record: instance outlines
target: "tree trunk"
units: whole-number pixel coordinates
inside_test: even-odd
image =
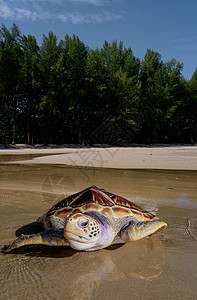
[[[194,144],[194,141],[192,132],[192,128],[190,126],[190,143],[193,144]]]
[[[28,123],[27,130],[27,144],[30,145],[30,134],[29,129],[29,125]]]

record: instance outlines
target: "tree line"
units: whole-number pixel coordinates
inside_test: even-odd
[[[64,39],[59,41],[56,35],[50,31],[48,37],[44,35],[40,47],[33,35],[23,35],[15,24],[9,29],[2,25],[0,31],[0,143],[25,143],[32,144],[39,143],[46,144],[53,143],[60,144],[67,143],[92,144],[159,143],[195,143],[197,138],[197,68],[190,80],[186,80],[182,74],[183,65],[174,59],[167,62],[163,62],[160,54],[152,50],[148,49],[143,60],[135,57],[131,48],[125,48],[122,42],[113,41],[112,43],[105,41],[101,49],[91,49],[81,41],[79,37],[66,35]]]

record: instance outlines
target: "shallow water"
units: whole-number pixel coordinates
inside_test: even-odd
[[[27,249],[22,249],[15,254],[6,254],[0,253],[0,299],[139,299],[197,299],[197,240],[196,224],[197,212],[197,172],[187,171],[164,171],[93,169],[46,165],[13,165],[0,164],[0,235],[1,245],[9,243],[15,239],[15,230],[21,226],[33,221],[58,201],[69,195],[94,184],[127,198],[156,214],[162,220],[167,222],[168,226],[166,230],[150,238],[89,253],[75,251],[67,247],[45,247],[37,246]]]

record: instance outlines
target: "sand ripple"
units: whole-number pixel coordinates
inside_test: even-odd
[[[195,218],[189,219],[188,222],[188,227],[187,229],[192,238],[196,240],[197,242],[197,217]]]

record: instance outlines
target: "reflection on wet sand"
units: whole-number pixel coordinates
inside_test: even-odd
[[[37,157],[50,156],[55,154],[52,153],[50,154],[20,154],[10,155],[6,154],[2,155],[1,153],[0,157],[0,161],[1,163],[6,162],[12,162],[24,160],[31,160]]]
[[[56,202],[73,193],[93,184],[103,187],[110,191],[121,195],[146,208],[156,212],[157,216],[168,223],[168,227],[165,231],[146,239],[123,245],[113,246],[109,248],[94,252],[77,252],[67,247],[44,247],[38,246],[18,249],[17,253],[5,255],[0,252],[0,299],[93,299],[135,299],[139,298],[152,299],[197,299],[196,281],[197,277],[197,268],[194,263],[197,252],[196,231],[197,203],[197,172],[173,172],[117,170],[65,168],[61,166],[17,165],[0,165],[0,234],[1,244],[6,244],[13,240],[16,229],[33,221]]]
[[[58,295],[60,299],[85,299],[93,297],[95,289],[105,281],[119,282],[133,277],[150,280],[159,276],[161,272],[161,268],[164,261],[164,254],[162,245],[158,238],[154,236],[153,237],[140,241],[134,245],[128,244],[121,246],[114,246],[108,249],[94,252],[76,252],[68,247],[59,249],[43,247],[35,247],[33,252],[27,248],[20,251],[20,254],[6,255],[1,261],[2,264],[0,274],[0,278],[2,286],[2,294],[10,298],[17,294],[19,299],[25,296],[30,298],[31,294],[37,292],[37,297],[44,294],[46,298],[55,295],[58,290]]]

